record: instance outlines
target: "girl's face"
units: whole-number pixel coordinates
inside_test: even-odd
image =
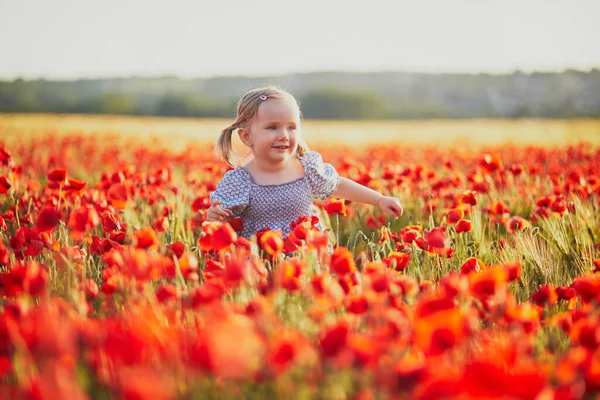
[[[295,99],[288,96],[281,99],[272,98],[262,101],[255,116],[248,127],[239,131],[240,137],[245,144],[250,147],[255,158],[273,164],[283,163],[296,154],[298,143],[301,139],[300,120],[300,112]]]

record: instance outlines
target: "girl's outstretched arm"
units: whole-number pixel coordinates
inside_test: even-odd
[[[337,189],[331,194],[335,197],[377,206],[391,216],[397,218],[403,214],[403,207],[398,199],[390,196],[385,196],[378,192],[341,176]]]

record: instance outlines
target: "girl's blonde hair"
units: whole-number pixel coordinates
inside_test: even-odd
[[[215,147],[215,151],[217,155],[231,166],[233,166],[232,157],[234,154],[232,143],[233,132],[239,128],[242,128],[248,125],[256,115],[259,107],[261,103],[269,98],[284,99],[282,98],[290,97],[294,99],[299,108],[299,102],[289,93],[276,87],[270,86],[251,90],[242,96],[237,105],[236,118],[234,123],[228,127],[222,130]],[[297,155],[303,156],[309,149],[305,142],[301,139],[298,144]]]

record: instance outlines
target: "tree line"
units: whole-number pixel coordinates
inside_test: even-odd
[[[319,72],[268,77],[224,77],[186,80],[175,77],[102,79],[67,81],[28,80],[0,81],[0,113],[60,113],[146,115],[185,117],[232,117],[237,99],[248,89],[273,83],[291,92],[300,100],[304,117],[316,119],[384,119],[435,118],[555,118],[600,117],[600,68],[586,72],[570,70],[559,73],[539,73],[527,74],[519,72],[503,75],[478,74],[474,75],[462,74],[371,73]]]

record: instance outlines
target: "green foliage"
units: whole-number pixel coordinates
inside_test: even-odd
[[[168,93],[161,98],[156,108],[155,114],[163,116],[188,117],[224,117],[230,115],[234,107],[230,102],[213,100],[201,95],[195,95],[191,94],[183,95],[179,95],[175,93]]]
[[[388,106],[386,101],[382,96],[375,92],[363,90],[358,90],[333,87],[325,87],[310,91],[304,95],[301,99],[303,113],[307,118],[324,119],[378,119],[388,117]]]
[[[134,99],[130,96],[119,92],[110,92],[100,96],[89,105],[89,110],[98,110],[102,114],[134,114],[136,107]]]

